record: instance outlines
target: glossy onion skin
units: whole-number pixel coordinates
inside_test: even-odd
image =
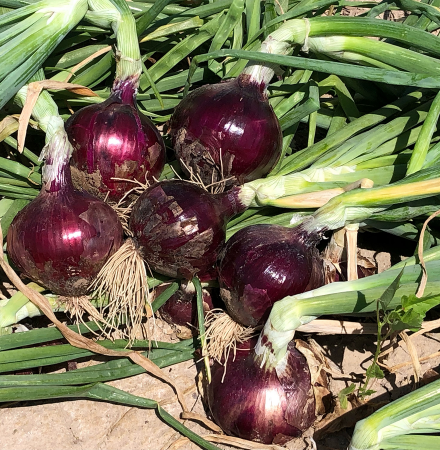
[[[219,260],[219,280],[222,298],[226,305],[228,312],[234,320],[246,326],[255,326],[264,322],[268,315],[273,304],[286,296],[301,293],[320,286],[324,284],[324,276],[323,265],[313,242],[308,241],[300,231],[276,225],[261,224],[243,228],[231,237],[221,252]]]
[[[16,266],[30,279],[60,295],[69,296],[79,296],[87,294],[88,287],[108,258],[122,245],[123,237],[122,227],[114,210],[102,201],[84,192],[75,191],[70,187],[51,193],[45,192],[43,188],[39,195],[16,215],[8,231],[7,240],[8,254]]]
[[[155,126],[148,118],[139,112],[135,103],[133,87],[123,85],[113,91],[112,95],[101,104],[90,105],[79,110],[66,121],[66,130],[74,149],[71,161],[72,177],[75,187],[87,191],[93,195],[103,198],[109,193],[109,200],[116,202],[122,198],[125,193],[135,187],[135,183],[112,180],[112,178],[121,178],[140,181],[144,183],[160,176],[165,163],[165,146],[162,138]]]
[[[295,347],[293,342],[289,343],[285,368],[280,374],[273,368],[260,367],[252,350],[255,345],[257,337],[239,345],[235,357],[231,354],[227,363],[225,377],[222,382],[225,367],[216,361],[211,368],[212,380],[208,387],[208,403],[214,419],[225,433],[245,439],[268,444],[276,444],[283,445],[291,439],[299,436],[316,422],[315,399],[310,379],[310,373],[306,359]]]
[[[241,207],[237,197],[235,188],[223,194],[213,195],[193,183],[179,180],[167,180],[152,185],[140,196],[133,207],[129,224],[130,229],[143,257],[151,269],[159,273],[176,278],[190,280],[197,274],[202,280],[216,278],[215,264],[219,250],[224,242],[227,220],[233,215],[245,209]]]
[[[185,165],[193,170],[207,184],[232,177],[228,184],[241,184],[265,176],[276,164],[280,156],[282,148],[282,135],[277,118],[265,95],[262,91],[262,86],[248,81],[248,76],[242,76],[222,83],[203,86],[195,90],[182,100],[175,110],[170,123],[170,131],[176,156],[185,171]]]

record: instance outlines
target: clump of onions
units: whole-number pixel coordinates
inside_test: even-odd
[[[315,245],[319,238],[316,234],[304,232],[300,227],[293,229],[276,225],[261,224],[246,227],[237,232],[225,245],[219,259],[219,279],[221,296],[231,317],[241,325],[254,327],[266,320],[273,304],[286,296],[301,293],[320,286],[324,284],[324,273],[323,264]]]
[[[136,97],[142,66],[135,21],[127,6],[127,10],[117,15],[113,23],[113,27],[116,33],[118,51],[116,73],[110,97],[102,103],[88,106],[76,112],[66,121],[66,129],[70,140],[75,148],[71,162],[73,183],[79,189],[83,189],[94,195],[117,202],[129,191],[136,187],[135,180],[143,184],[154,181],[162,172],[165,162],[165,147],[162,137],[151,120],[139,112],[136,102]]]
[[[214,362],[211,368],[211,381],[207,389],[209,407],[213,417],[225,433],[245,439],[263,443],[283,445],[293,438],[300,436],[316,422],[320,415],[328,411],[331,404],[331,397],[327,387],[327,377],[320,369],[316,371],[316,361],[324,362],[309,345],[301,342],[297,344],[300,349],[306,349],[308,358],[297,349],[293,340],[289,344],[282,364],[276,365],[264,363],[254,350],[258,338],[252,338],[237,346],[235,356],[231,353],[225,364]],[[313,362],[309,362],[311,358],[316,358]]]
[[[246,209],[251,200],[237,187],[220,194],[211,194],[201,187],[187,181],[179,180],[165,180],[156,183],[145,190],[138,198],[133,206],[128,227],[131,235],[112,258],[103,267],[94,284],[98,291],[109,296],[111,302],[118,303],[122,297],[124,302],[144,305],[149,293],[146,289],[147,266],[149,270],[178,279],[188,281],[197,276],[202,282],[216,278],[216,262],[219,251],[225,240],[227,222],[230,217]]]
[[[121,245],[123,240],[122,227],[115,211],[101,200],[87,193],[75,190],[71,180],[69,161],[73,149],[64,130],[64,124],[61,118],[52,116],[47,135],[48,141],[41,155],[46,160],[42,170],[42,188],[38,196],[17,214],[10,226],[7,236],[7,246],[8,254],[22,273],[34,281],[60,295],[69,296],[80,296],[86,294],[90,284],[109,257],[115,253]]]
[[[268,101],[266,89],[274,74],[273,68],[269,65],[258,65],[251,62],[237,78],[212,85],[207,85],[197,88],[183,99],[176,108],[170,123],[170,132],[176,156],[184,171],[192,173],[207,185],[224,180],[227,186],[244,183],[265,176],[273,169],[280,157],[282,149],[282,135],[278,120]],[[277,41],[269,39],[263,43],[261,51],[268,53],[287,53],[287,46]]]
[[[235,360],[231,352],[225,367],[216,361],[211,369],[212,384],[208,387],[209,405],[213,416],[226,433],[265,443],[284,443],[291,436],[297,436],[314,423],[315,418],[327,410],[326,406],[329,395],[322,370],[326,364],[325,359],[311,346],[307,349],[296,341],[294,346],[307,358],[307,365],[292,352],[293,345],[292,340],[298,327],[323,314],[343,314],[362,311],[370,311],[376,307],[375,300],[384,292],[371,289],[369,300],[359,305],[359,288],[341,282],[340,288],[331,288],[332,284],[295,296],[288,296],[275,303],[256,343],[248,341],[246,347],[250,349],[247,354],[237,350]],[[440,187],[437,168],[427,168],[419,171],[394,184],[372,189],[355,189],[335,197],[306,219],[293,230],[299,239],[309,243],[318,241],[325,231],[338,229],[351,222],[359,223],[379,212],[385,215],[385,210],[394,204],[436,195],[440,192]],[[344,286],[351,286],[352,296],[344,296]],[[324,294],[328,286],[333,295],[320,297],[320,291]],[[310,385],[315,389],[314,397],[303,394],[310,391]],[[314,416],[310,405],[314,400],[316,407]],[[364,286],[367,279],[359,280],[358,287]],[[262,272],[254,273],[254,277],[262,276]],[[376,287],[377,279],[370,287]],[[414,283],[409,288],[414,292]],[[396,301],[401,302],[399,294]]]

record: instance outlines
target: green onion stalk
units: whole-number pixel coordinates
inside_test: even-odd
[[[363,37],[364,36],[375,36],[385,38],[392,38],[403,43],[412,46],[416,45],[419,49],[439,55],[438,48],[438,38],[426,32],[401,24],[394,24],[390,26],[381,20],[354,18],[350,17],[334,21],[334,17],[319,19],[293,19],[286,22],[270,35],[273,39],[301,46],[304,51],[310,51],[327,55],[342,61],[351,61],[363,64],[391,70],[404,70],[417,73],[435,73],[439,71],[437,59],[396,45]]]
[[[0,70],[0,109],[4,106],[41,66],[47,58],[64,38],[79,22],[85,15],[88,9],[88,0],[42,0],[8,12],[0,16],[0,26],[4,30],[0,34],[0,56],[2,63]]]
[[[370,450],[389,449],[410,450],[415,448],[420,449],[436,449],[440,444],[440,436],[425,436],[424,434],[439,433],[440,399],[440,380],[436,380],[401,397],[376,411],[368,417],[357,423],[348,450]]]
[[[283,299],[275,303],[258,341],[256,349],[256,357],[261,361],[274,366],[281,363],[286,353],[287,346],[294,336],[297,328],[321,315],[374,311],[376,307],[375,299],[379,298],[383,285],[378,289],[377,281],[384,279],[382,274],[351,282],[333,283],[315,290]],[[440,179],[436,177],[436,168],[422,170],[417,173],[391,185],[369,189],[356,189],[335,197],[296,227],[298,240],[304,242],[318,242],[325,231],[337,229],[351,223],[362,223],[365,219],[374,218],[374,213],[382,213],[395,204],[431,197],[440,193]],[[398,292],[399,296],[413,294],[417,291],[417,283],[422,269],[418,266],[404,268],[403,280],[407,270],[413,274],[412,282],[403,284],[405,291]],[[431,272],[433,285],[426,292],[440,292],[434,280],[438,279],[437,272]],[[350,295],[341,294],[348,290]]]

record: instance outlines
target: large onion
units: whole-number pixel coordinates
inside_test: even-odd
[[[66,129],[70,140],[75,148],[71,161],[73,182],[78,189],[83,189],[96,196],[104,198],[108,195],[109,200],[118,201],[131,189],[136,186],[133,182],[120,180],[137,180],[142,183],[158,178],[163,169],[165,161],[165,146],[161,136],[153,123],[145,116],[138,111],[136,104],[136,85],[132,79],[127,79],[122,82],[115,82],[110,97],[102,103],[88,106],[78,111],[67,120]]]
[[[108,258],[117,251],[122,243],[122,227],[116,214],[110,206],[87,193],[74,190],[71,179],[70,170],[68,163],[72,148],[64,131],[62,119],[53,117],[52,121],[59,120],[59,129],[52,137],[45,149],[46,161],[42,171],[43,185],[38,196],[17,214],[8,230],[7,241],[8,254],[22,273],[34,281],[58,294],[68,296],[78,296],[86,294],[89,286]]]
[[[280,157],[282,146],[282,136],[278,120],[268,102],[266,92],[266,84],[243,72],[238,78],[217,84],[203,86],[195,90],[182,100],[175,110],[170,125],[170,131],[175,152],[184,170],[188,168],[206,184],[226,179],[228,185],[247,182],[264,176],[272,169]]]
[[[304,292],[324,284],[324,274],[322,262],[315,247],[318,237],[314,234],[306,233],[300,228],[292,229],[276,225],[265,225],[261,224],[244,228],[233,235],[222,250],[219,262],[219,279],[222,298],[226,305],[228,312],[234,320],[245,326],[255,326],[262,323],[267,317],[273,304],[284,297]]]

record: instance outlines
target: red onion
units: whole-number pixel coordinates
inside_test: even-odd
[[[197,325],[197,308],[196,293],[194,285],[191,283],[182,282],[180,287],[159,309],[161,316],[167,323],[183,326],[187,326],[188,324]],[[211,295],[211,289],[202,288],[203,304],[205,313],[213,308],[213,303]],[[168,286],[164,285],[156,287],[156,295],[159,295]]]
[[[233,215],[245,210],[246,206],[242,204],[238,196],[240,188],[234,188],[226,193],[213,195],[193,183],[179,180],[165,180],[150,186],[138,199],[133,207],[129,223],[129,227],[144,259],[152,270],[171,277],[190,280],[196,275],[202,280],[212,279],[216,277],[215,265],[218,253],[225,240],[225,232],[228,219]]]
[[[102,201],[87,193],[74,190],[71,179],[70,170],[68,163],[72,148],[63,129],[63,122],[59,117],[60,129],[52,137],[45,149],[46,161],[43,170],[43,186],[38,196],[17,214],[10,226],[7,237],[7,247],[9,256],[22,273],[34,281],[60,295],[71,296],[78,296],[86,294],[90,284],[106,261],[121,246],[123,237],[122,227],[114,210]]]
[[[184,170],[188,168],[207,185],[222,180],[232,178],[227,184],[241,184],[265,176],[276,164],[280,156],[282,148],[282,135],[278,121],[267,99],[266,90],[267,83],[259,78],[243,73],[238,78],[212,85],[205,85],[195,90],[185,97],[176,108],[170,123],[170,131],[175,152]]]
[[[236,321],[245,326],[255,326],[262,323],[267,317],[273,304],[286,296],[300,293],[324,285],[324,276],[323,265],[315,247],[318,238],[313,234],[304,233],[300,227],[292,229],[276,225],[267,225],[261,224],[246,227],[237,232],[226,244],[219,257],[219,279],[222,298],[231,317]]]
[[[145,116],[138,111],[135,100],[136,96],[136,82],[130,78],[114,84],[110,97],[102,103],[88,106],[78,111],[69,118],[66,123],[66,130],[75,150],[71,160],[73,183],[79,189],[83,189],[96,196],[104,198],[108,195],[109,200],[118,201],[131,189],[136,186],[133,182],[114,180],[114,178],[137,180],[142,183],[153,180],[159,177],[163,169],[165,161],[165,146],[161,136],[153,123]]]
[[[266,444],[284,444],[293,438],[299,436],[316,422],[316,401],[308,361],[295,347],[294,341],[289,343],[283,363],[275,366],[268,363],[262,364],[254,350],[257,337],[238,345],[235,357],[231,353],[225,366],[215,362],[211,368],[212,381],[208,386],[208,401],[211,412],[215,421],[227,434]]]

